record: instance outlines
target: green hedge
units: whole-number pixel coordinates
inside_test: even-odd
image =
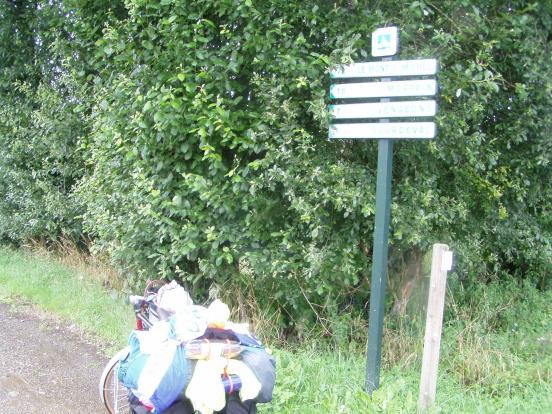
[[[481,281],[513,274],[546,286],[552,263],[550,200],[551,54],[552,8],[546,3],[485,1],[399,2],[348,1],[324,2],[206,0],[201,2],[161,0],[100,3],[77,1],[55,3],[73,17],[69,21],[71,36],[64,42],[66,72],[85,90],[74,113],[82,115],[82,138],[78,140],[85,175],[70,192],[83,207],[84,230],[93,236],[96,248],[107,251],[128,272],[131,284],[152,276],[180,277],[202,293],[212,282],[237,284],[278,309],[296,324],[311,321],[316,313],[323,318],[351,305],[362,311],[368,298],[377,151],[375,142],[327,141],[329,69],[332,64],[370,59],[369,35],[374,28],[393,23],[401,28],[401,58],[436,57],[440,60],[438,138],[429,142],[399,142],[395,147],[391,236],[392,258],[405,256],[413,249],[425,249],[435,242],[447,242],[458,254],[457,271],[464,281]],[[67,220],[75,219],[72,211],[65,212]],[[16,207],[27,214],[27,204]]]

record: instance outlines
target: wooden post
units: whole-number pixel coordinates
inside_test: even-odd
[[[425,410],[434,404],[436,392],[438,366],[442,328],[442,324],[446,287],[446,282],[447,272],[452,268],[452,252],[448,250],[448,246],[444,244],[433,244],[431,273],[427,313],[422,366],[420,386],[419,401],[418,405],[420,410]]]

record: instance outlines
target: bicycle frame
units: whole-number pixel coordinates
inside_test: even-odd
[[[145,297],[136,295],[131,295],[129,298],[130,303],[133,305],[136,321],[136,329],[140,331],[144,330],[148,330],[152,327],[153,323],[159,320],[160,318],[157,307],[154,303],[154,295],[149,295],[149,297]]]
[[[125,347],[115,354],[104,367],[98,384],[99,388],[100,399],[110,413],[117,414],[124,412],[126,413],[127,407],[119,407],[119,404],[125,405],[122,401],[126,401],[128,393],[126,389],[119,385],[115,385],[111,388],[106,385],[110,383],[118,384],[118,369],[119,361],[123,359],[130,353],[130,347]],[[129,300],[133,307],[136,319],[136,329],[142,331],[150,329],[156,321],[160,320],[162,316],[155,303],[156,292],[148,292],[150,284],[148,284],[143,296],[135,295],[129,296]]]

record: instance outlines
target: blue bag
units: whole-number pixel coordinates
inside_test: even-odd
[[[141,400],[147,400],[153,407],[155,413],[161,413],[169,407],[180,395],[190,381],[193,371],[192,363],[185,356],[185,350],[181,345],[175,345],[174,352],[165,355],[154,355],[140,353],[140,343],[134,331],[129,338],[130,353],[120,361],[119,380]],[[158,358],[168,357],[164,364],[155,364]],[[156,371],[152,379],[152,369]]]

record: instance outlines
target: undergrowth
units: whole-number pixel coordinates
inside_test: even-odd
[[[450,279],[442,338],[436,405],[429,411],[436,413],[545,413],[552,405],[552,291],[540,291],[528,284],[512,280],[508,282],[493,282],[468,289],[456,280]],[[335,335],[329,336],[323,330],[307,332],[301,341],[285,342],[277,329],[279,315],[262,307],[263,302],[244,291],[228,292],[224,294],[238,299],[233,306],[233,318],[251,322],[256,331],[273,351],[277,361],[277,384],[272,403],[260,406],[260,414],[279,413],[409,413],[416,412],[423,338],[423,319],[422,315],[386,316],[384,336],[381,386],[371,397],[363,391],[365,376],[365,352],[367,324],[361,316],[345,312],[327,324]],[[66,251],[63,261],[43,252],[39,254],[0,248],[0,301],[13,302],[15,297],[32,302],[39,307],[77,324],[107,343],[123,345],[132,326],[132,312],[118,291],[111,289],[105,279],[110,271],[88,259],[78,258],[75,252]],[[221,290],[212,294],[224,297]]]

